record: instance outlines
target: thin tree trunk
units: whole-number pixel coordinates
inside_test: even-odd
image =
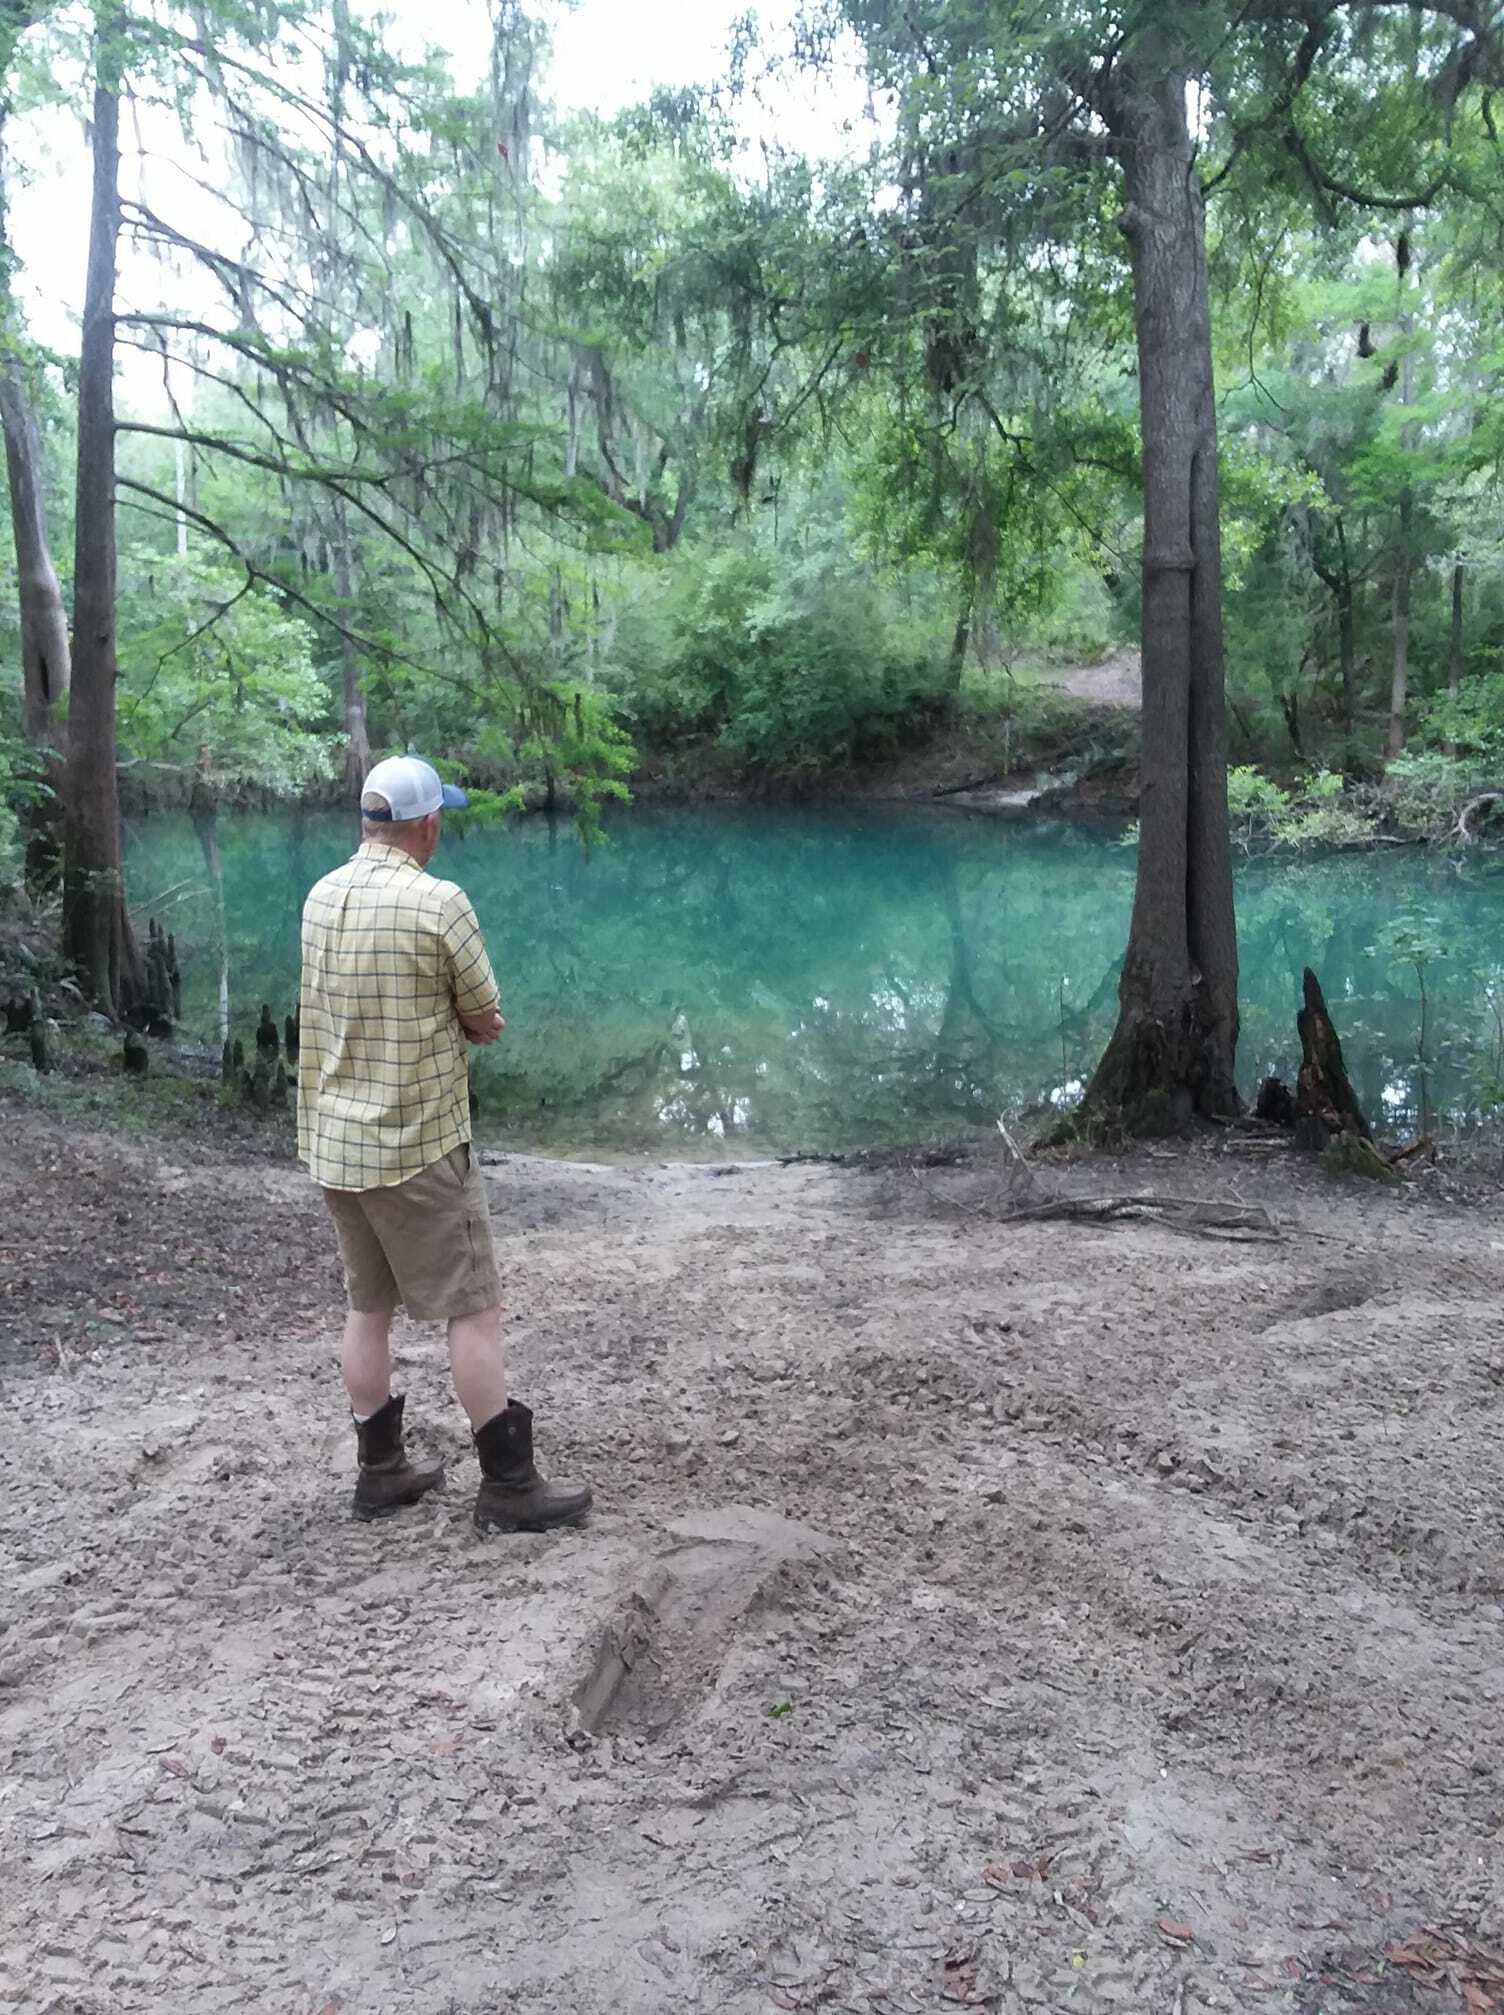
[[[1393,656],[1388,753],[1391,759],[1399,755],[1404,747],[1408,688],[1408,658],[1411,606],[1413,495],[1408,488],[1401,493],[1392,600]]]
[[[1357,691],[1355,593],[1343,521],[1338,519],[1338,537],[1341,556],[1341,572],[1336,587],[1344,738],[1347,760],[1352,765],[1356,735]]]
[[[1464,662],[1464,604],[1465,562],[1459,560],[1454,563],[1451,584],[1451,618],[1448,666],[1448,690],[1455,696],[1460,688]]]
[[[217,1024],[218,1037],[221,1044],[228,1040],[230,1031],[230,996],[228,938],[222,862],[217,836],[217,802],[201,772],[195,772],[190,801],[190,814],[209,875],[215,911],[219,966]]]
[[[1356,691],[1355,602],[1351,578],[1344,575],[1338,593],[1338,621],[1343,723],[1345,740],[1350,749],[1355,736],[1356,720]]]
[[[342,632],[340,642],[345,733],[345,787],[350,794],[357,796],[372,764],[366,699],[359,655],[353,637]],[[341,620],[347,632],[353,607],[353,565],[350,535],[341,508],[335,548],[335,588],[341,604]]]
[[[1226,739],[1216,432],[1202,198],[1186,116],[1184,78],[1172,75],[1162,81],[1128,80],[1109,121],[1123,147],[1126,204],[1123,222],[1132,252],[1144,462],[1143,675],[1140,838],[1134,911],[1119,992],[1119,1023],[1088,1089],[1084,1118],[1115,1118],[1131,1131],[1161,1131],[1181,1126],[1194,1115],[1223,1116],[1236,1111],[1237,956],[1226,796]]]
[[[22,659],[24,723],[27,739],[35,746],[55,746],[60,739],[70,682],[70,656],[66,614],[60,584],[50,552],[40,436],[28,395],[12,356],[0,361],[0,418],[4,431],[16,560]]]
[[[120,33],[119,19],[107,14],[99,20],[95,44],[96,82],[93,111],[93,193],[79,373],[78,443],[73,654],[65,789],[64,946],[87,996],[107,1012],[126,1017],[144,998],[141,963],[125,905],[117,776],[115,591],[116,587],[114,358],[117,243],[120,223],[118,77],[108,74],[106,53]]]

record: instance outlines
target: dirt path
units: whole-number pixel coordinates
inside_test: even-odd
[[[283,2015],[677,2015],[677,2011],[1026,2009],[1483,2011],[1493,1989],[1419,1996],[1385,1949],[1429,1924],[1484,1938],[1504,1931],[1503,1223],[1499,1212],[1322,1191],[1321,1236],[1229,1249],[1153,1228],[999,1224],[974,1214],[983,1178],[962,1170],[911,1180],[820,1168],[602,1170],[510,1158],[491,1169],[519,1392],[535,1404],[547,1459],[592,1474],[600,1510],[581,1532],[483,1544],[466,1524],[474,1473],[431,1329],[402,1337],[414,1438],[453,1460],[443,1497],[376,1528],[346,1518],[352,1454],[332,1364],[336,1272],[318,1207],[293,1169],[77,1134],[8,1103],[0,1191],[0,1361],[4,1406],[0,2004],[77,2015],[264,2010]],[[1225,1189],[1231,1159],[1169,1177]]]
[[[1126,708],[1137,711],[1142,706],[1142,682],[1140,652],[1134,648],[1124,648],[1112,652],[1098,663],[1075,667],[1060,674],[1053,682],[1066,692],[1084,701],[1098,706]]]

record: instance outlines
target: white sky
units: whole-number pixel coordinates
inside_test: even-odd
[[[771,47],[784,46],[798,0],[576,0],[535,0],[530,11],[551,28],[554,53],[542,92],[560,110],[593,109],[608,117],[646,96],[655,85],[680,86],[713,82],[723,74],[733,23],[742,13],[757,12]],[[89,201],[89,160],[86,134],[76,112],[56,110],[10,121],[11,231],[22,268],[16,286],[34,338],[63,352],[75,351],[86,256]],[[844,151],[865,107],[864,91],[853,62],[846,73],[781,85],[772,104],[746,107],[748,139],[763,136],[825,158]],[[397,45],[404,54],[418,54],[426,40],[447,48],[458,87],[469,88],[484,74],[489,42],[488,12],[482,0],[388,0]],[[120,355],[121,396],[137,408],[162,405],[159,367],[128,350]],[[121,298],[143,306],[173,286],[122,241]],[[214,234],[212,203],[199,197],[187,221],[206,239]],[[165,151],[182,152],[168,125],[158,122],[148,143]],[[176,220],[184,217],[182,184],[178,183],[160,204]],[[128,116],[122,119],[122,145],[129,153],[134,138]],[[159,189],[167,172],[159,165],[151,171]]]

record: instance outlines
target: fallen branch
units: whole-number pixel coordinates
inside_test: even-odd
[[[1127,1220],[1154,1222],[1187,1234],[1239,1242],[1279,1242],[1283,1235],[1276,1220],[1266,1207],[1139,1192],[1088,1197],[1057,1196],[1008,1212],[1000,1222],[1059,1220],[1099,1223]]]
[[[932,798],[940,798],[957,795],[1004,782],[1004,775],[995,770],[980,777],[974,778],[961,783],[935,787],[931,793]]]
[[[1386,1158],[1391,1167],[1395,1167],[1415,1156],[1434,1148],[1434,1142],[1431,1136],[1424,1135],[1408,1146],[1388,1154]]]
[[[1504,801],[1504,791],[1490,790],[1479,794],[1462,807],[1457,816],[1455,829],[1458,835],[1464,842],[1475,843],[1477,837],[1471,828],[1474,817],[1486,808],[1498,805]]]
[[[1265,1206],[1140,1192],[1087,1196],[1055,1195],[1017,1204],[1014,1196],[998,1192],[982,1203],[939,1194],[910,1167],[908,1177],[935,1205],[993,1223],[1068,1221],[1096,1224],[1133,1221],[1153,1223],[1185,1234],[1231,1242],[1260,1243],[1282,1242],[1284,1235],[1279,1222]],[[1033,1172],[1023,1167],[1028,1185],[1034,1185]],[[999,1202],[1013,1207],[998,1209]]]

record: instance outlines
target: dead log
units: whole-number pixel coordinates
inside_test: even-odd
[[[1479,794],[1462,807],[1457,816],[1455,831],[1464,842],[1475,843],[1479,835],[1473,830],[1474,822],[1485,809],[1491,813],[1504,799],[1504,791],[1491,790]]]
[[[1374,1137],[1347,1076],[1340,1043],[1316,975],[1307,967],[1303,975],[1304,1005],[1297,1015],[1297,1028],[1302,1048],[1302,1061],[1298,1075],[1295,1108],[1298,1130],[1306,1122],[1317,1122],[1328,1138],[1347,1133],[1370,1143]]]

